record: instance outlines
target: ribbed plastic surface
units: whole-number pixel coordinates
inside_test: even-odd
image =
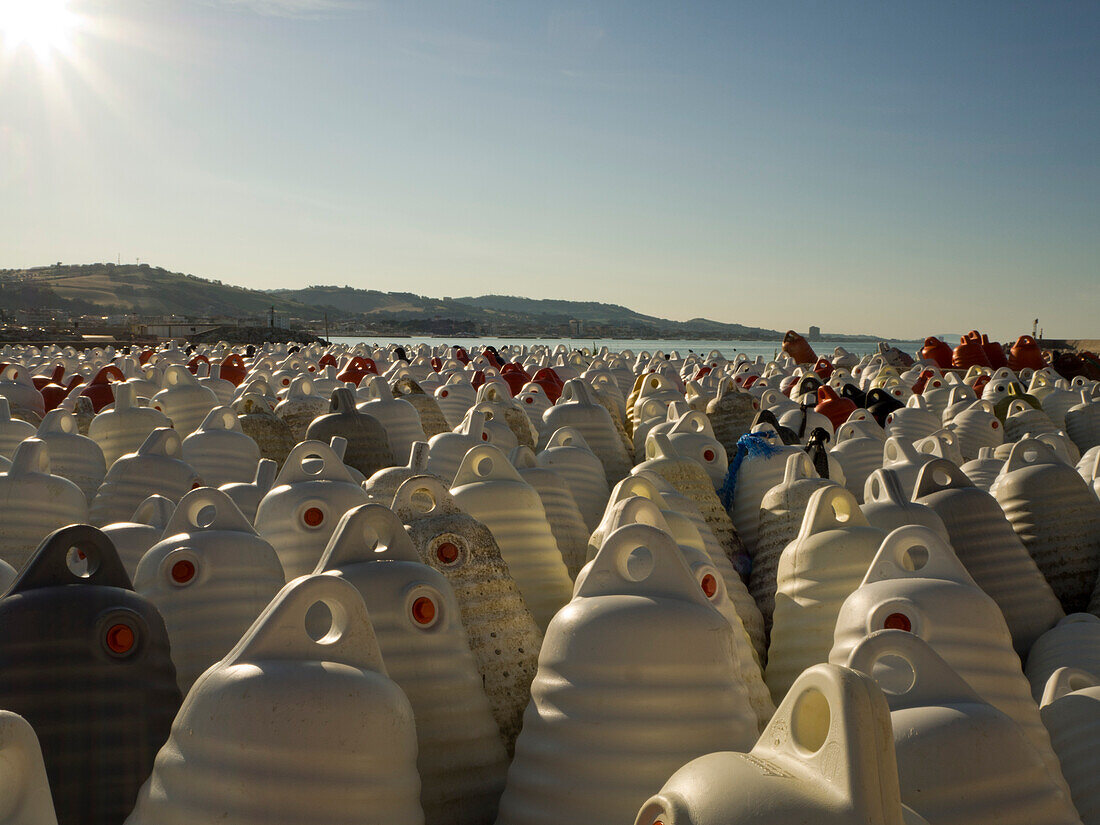
[[[1002,614],[995,603],[974,582],[949,545],[928,528],[913,526],[897,529],[885,539],[861,586],[846,599],[836,620],[834,644],[828,658],[833,663],[848,662],[853,649],[865,637],[880,629],[907,628],[927,642],[981,697],[1022,726],[1054,777],[1060,777],[1058,764],[1041,721]]]
[[[776,575],[783,549],[799,534],[809,500],[815,491],[830,486],[836,486],[836,482],[818,477],[809,456],[803,452],[789,453],[783,479],[766,493],[761,502],[756,552],[753,558],[748,587],[764,619],[766,629],[770,632],[775,601]],[[876,453],[881,455],[881,448],[877,448]]]
[[[226,655],[285,583],[285,575],[273,546],[262,540],[224,492],[205,487],[190,492],[180,502],[161,539],[140,560],[134,578],[135,589],[158,607],[167,626],[180,689],[184,694],[206,669]]]
[[[392,448],[385,428],[371,413],[357,410],[351,390],[342,387],[333,392],[330,413],[315,418],[307,429],[307,439],[329,443],[332,438],[338,436],[347,440],[347,447],[343,459],[344,463],[369,477],[376,471],[395,464],[399,456],[408,456],[411,449],[411,442],[399,453]]]
[[[418,738],[417,765],[421,780],[421,801],[427,825],[492,825],[509,762],[462,627],[458,602],[445,576],[423,563],[399,519],[381,504],[366,504],[346,513],[337,527],[315,572],[339,576],[353,584],[365,601],[389,675],[405,693],[413,710]]]
[[[1042,698],[1041,714],[1043,722],[1050,734],[1053,746],[1057,754],[1074,803],[1084,825],[1097,825],[1100,821],[1100,767],[1097,756],[1096,742],[1100,740],[1100,680],[1091,673],[1073,669],[1061,669],[1052,674]]]
[[[1100,503],[1074,468],[1063,463],[1047,445],[1034,439],[1024,439],[1014,446],[1002,471],[991,490],[1015,531],[1046,578],[1067,612],[1078,612],[1087,609],[1100,567]]]
[[[777,586],[769,656],[765,676],[774,701],[779,704],[801,672],[815,664],[828,660],[837,616],[845,599],[859,586],[885,535],[868,524],[854,499],[843,487],[831,486],[816,491],[810,498],[799,534],[783,551],[777,573]]]
[[[664,777],[692,757],[716,750],[749,748],[756,737],[756,720],[740,682],[730,625],[708,602],[672,539],[656,528],[632,524],[609,535],[572,603],[556,617],[547,632],[529,705],[497,821],[501,825],[534,825],[538,823],[627,821]]]
[[[396,825],[422,825],[423,817],[419,802],[420,782],[416,770],[416,735],[409,701],[386,673],[366,608],[354,586],[333,576],[311,576],[288,583],[228,655],[204,674],[187,696],[127,825],[193,825],[197,823],[231,822],[235,825],[299,825],[311,821],[332,825],[358,825],[368,818]],[[306,631],[306,611],[322,600],[334,617],[330,633],[316,642]]]
[[[1081,825],[1077,813],[1058,780],[1049,774],[1042,758],[1019,725],[984,700],[918,636],[897,629],[879,631],[865,638],[852,652],[848,666],[877,678],[890,705],[902,800],[934,824],[953,825],[1028,825],[1041,822],[1053,825]]]
[[[392,509],[404,523],[423,561],[446,576],[454,591],[462,614],[462,623],[503,741],[510,755],[521,726],[523,712],[528,702],[530,684],[535,675],[542,636],[530,613],[489,529],[457,506],[446,487],[433,476],[419,476],[408,480],[395,495]]]
[[[254,523],[257,532],[275,548],[288,580],[309,573],[314,569],[338,522],[345,512],[368,501],[365,491],[353,481],[339,458],[328,444],[310,440],[297,445],[288,457],[273,487],[260,502]]]
[[[149,774],[157,750],[167,737],[170,725],[180,702],[165,626],[154,605],[131,590],[130,582],[108,539],[88,525],[71,525],[49,535],[0,602],[0,707],[22,715],[34,728],[41,745],[58,820],[61,825],[117,825],[129,812],[140,786]]]
[[[467,454],[457,474],[451,492],[457,504],[490,529],[536,623],[544,629],[558,609],[569,601],[572,591],[572,581],[550,528],[538,493],[523,481],[502,452],[489,443],[472,448]]]
[[[948,461],[936,460],[923,469],[916,486],[915,501],[926,505],[940,517],[947,529],[952,548],[973,579],[998,606],[1010,631],[1015,649],[1024,656],[1038,637],[1060,620],[1065,613],[1051,587],[1013,530],[995,499],[990,494],[973,486],[963,473]]]
[[[151,432],[137,452],[122,457],[111,466],[89,509],[89,520],[95,525],[104,525],[127,520],[142,502],[152,494],[157,494],[177,503],[189,490],[201,484],[201,479],[191,466],[183,461],[180,436],[175,429],[161,428]]]
[[[192,466],[202,479],[205,486],[217,487],[231,483],[246,483],[253,480],[260,457],[260,449],[253,439],[244,433],[235,412],[231,407],[219,406],[210,411],[200,426],[182,441],[183,459]]]
[[[87,503],[84,495],[78,487],[68,480],[50,473],[49,453],[47,445],[39,439],[31,438],[22,442],[16,450],[10,467],[6,474],[0,475],[0,509],[5,515],[0,521],[0,558],[19,570],[33,554],[40,543],[51,531],[66,525],[85,521],[87,517]]]

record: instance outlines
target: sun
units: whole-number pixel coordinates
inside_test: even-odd
[[[14,51],[26,46],[40,56],[55,50],[64,51],[76,26],[77,18],[69,7],[69,0],[0,0],[0,46],[6,51]]]

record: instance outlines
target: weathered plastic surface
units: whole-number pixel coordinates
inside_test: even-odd
[[[903,814],[889,710],[881,690],[866,675],[836,665],[817,664],[800,675],[757,743],[749,753],[715,752],[696,759],[680,767],[640,809],[634,825],[768,825],[812,823],[819,825],[914,825],[925,820]]]
[[[927,527],[911,526],[897,529],[884,540],[860,587],[847,598],[836,621],[834,643],[828,658],[832,663],[846,663],[857,644],[865,637],[880,629],[906,629],[924,639],[981,697],[1019,723],[1042,756],[1053,777],[1060,777],[1058,766],[1023,673],[1003,616],[994,601],[977,586],[949,545]]]
[[[498,825],[532,825],[536,823],[628,821],[654,787],[686,760],[716,750],[747,749],[756,738],[757,724],[741,682],[730,623],[710,605],[671,537],[652,526],[630,525],[618,530],[605,540],[575,598],[556,616],[547,632],[528,708],[500,808]]]
[[[47,534],[62,526],[85,521],[87,517],[87,502],[82,491],[71,481],[50,473],[49,451],[45,442],[35,438],[29,438],[21,443],[16,450],[7,473],[0,476],[0,511],[4,514],[0,522],[0,558],[18,570],[24,565]]]
[[[737,440],[749,430],[757,411],[754,409],[752,396],[741,391],[731,379],[723,378],[719,383],[715,397],[707,403],[706,411],[716,437],[730,455],[736,451]]]
[[[394,465],[398,455],[409,455],[411,444],[400,453],[396,453],[391,447],[387,432],[382,423],[367,411],[358,411],[351,389],[341,388],[333,391],[329,413],[315,418],[306,430],[308,440],[328,442],[336,435],[347,439],[347,448],[342,461],[368,477],[380,469]]]
[[[504,453],[489,443],[471,449],[466,455],[455,478],[451,493],[459,506],[490,529],[531,613],[541,629],[545,629],[552,617],[571,597],[572,581],[558,548],[537,491],[523,481]]]
[[[428,443],[423,441],[412,444],[407,463],[403,466],[393,466],[378,470],[362,484],[370,499],[389,506],[398,488],[411,477],[428,473],[428,466],[430,447]]]
[[[974,486],[958,467],[938,458],[921,469],[914,493],[914,500],[929,507],[941,518],[947,529],[952,549],[982,590],[994,600],[1000,609],[1012,636],[1014,647],[1024,657],[1035,640],[1063,617],[1064,612],[1050,585],[1011,527],[1000,507],[990,494]]]
[[[219,405],[219,399],[213,391],[201,385],[198,380],[184,365],[170,365],[164,372],[163,380],[165,387],[150,400],[155,409],[160,409],[171,421],[176,431],[184,438],[200,426],[209,411]]]
[[[947,825],[1027,825],[1040,822],[1056,825],[1081,825],[1077,813],[1062,786],[1060,777],[1051,777],[1041,755],[1017,723],[982,699],[921,637],[898,629],[876,631],[858,644],[849,657],[849,667],[872,676],[882,688],[890,706],[902,800],[932,823]]]
[[[343,516],[314,572],[338,576],[354,584],[366,603],[388,674],[407,696],[414,714],[418,741],[417,765],[421,781],[421,801],[427,825],[492,825],[504,784],[508,759],[463,630],[457,599],[444,575],[423,563],[400,520],[385,506],[373,503],[356,507]]]
[[[128,381],[114,384],[115,403],[113,409],[99,412],[89,425],[88,435],[101,447],[107,468],[123,455],[136,451],[152,431],[158,428],[172,426],[165,413],[150,406],[138,406],[136,386]]]
[[[610,491],[601,461],[590,449],[580,432],[572,428],[562,428],[553,433],[542,451],[535,454],[538,464],[558,472],[568,484],[588,529],[593,530],[599,522],[610,495]]]
[[[419,801],[420,783],[415,764],[417,745],[412,711],[402,691],[388,678],[366,607],[353,585],[334,576],[310,576],[294,580],[284,587],[228,655],[204,674],[188,694],[126,825],[191,825],[232,821],[236,825],[301,825],[308,822],[348,825],[371,821],[410,825],[424,823]],[[334,617],[328,632],[316,641],[307,633],[306,612],[322,601]]]
[[[161,495],[177,503],[187,492],[203,482],[191,466],[182,460],[182,449],[180,436],[174,429],[162,428],[153,431],[146,439],[136,453],[128,454],[117,460],[110,468],[89,510],[88,517],[92,524],[104,525],[126,520],[146,498],[153,494]]]
[[[259,447],[262,458],[271,460],[281,467],[296,443],[288,424],[275,416],[269,403],[263,396],[249,392],[234,402],[233,407],[237,411],[242,431],[254,440]]]
[[[566,381],[557,403],[544,413],[541,431],[544,435],[542,442],[548,441],[547,437],[563,427],[570,427],[581,433],[588,446],[601,461],[604,468],[608,484],[614,484],[630,472],[632,462],[624,444],[618,434],[607,409],[595,399],[595,391],[581,379]]]
[[[783,550],[799,534],[809,500],[814,492],[825,487],[836,486],[836,482],[819,477],[808,455],[800,451],[788,454],[784,478],[766,493],[761,502],[757,543],[748,584],[749,590],[757,604],[764,619],[766,630],[770,632],[775,601],[776,573]]]
[[[635,474],[647,471],[660,475],[681,494],[693,502],[720,545],[725,555],[739,572],[747,573],[751,565],[749,555],[740,539],[728,513],[723,506],[705,469],[696,459],[680,454],[666,434],[651,435],[647,445],[647,459],[636,466],[631,472]]]
[[[56,409],[47,413],[38,428],[36,437],[45,442],[48,448],[51,473],[68,479],[79,487],[89,502],[93,499],[106,474],[107,469],[102,451],[94,440],[79,434],[76,417],[67,411]]]
[[[1097,825],[1100,821],[1100,764],[1098,760],[1096,743],[1100,734],[1100,680],[1093,673],[1071,668],[1060,668],[1051,675],[1041,700],[1041,715],[1057,754],[1074,803],[1084,825]]]
[[[129,521],[113,523],[100,528],[111,541],[131,580],[141,559],[150,548],[160,540],[164,530],[176,509],[176,503],[159,495],[152,495],[140,504]]]
[[[61,825],[117,825],[130,810],[140,786],[149,774],[157,749],[165,740],[180,700],[170,655],[168,636],[159,613],[150,602],[132,591],[130,581],[107,537],[89,525],[71,525],[49,535],[0,602],[0,707],[22,715],[34,728],[41,745],[58,820]]]
[[[1074,613],[1067,616],[1036,640],[1028,655],[1024,672],[1030,682],[1032,695],[1036,702],[1040,701],[1051,675],[1060,668],[1069,667],[1094,673],[1100,673],[1100,619],[1089,613]]]
[[[409,402],[401,398],[395,398],[386,379],[379,376],[368,376],[356,396],[362,400],[358,405],[359,411],[373,417],[382,427],[387,435],[391,453],[395,457],[408,455],[414,442],[428,440],[423,430],[418,412]],[[364,470],[365,475],[371,475]]]
[[[329,412],[329,398],[316,393],[314,382],[311,377],[301,375],[292,380],[285,395],[276,406],[274,410],[275,415],[286,423],[296,441],[306,440],[307,436],[307,429],[314,419]]]
[[[392,382],[391,389],[394,397],[407,401],[416,409],[426,439],[440,433],[449,431],[451,427],[433,396],[428,394],[420,384],[408,376],[403,376]]]
[[[519,445],[512,450],[509,459],[523,480],[537,491],[541,500],[552,532],[571,579],[575,579],[576,575],[585,562],[589,533],[568,484],[559,474],[550,468],[538,466],[534,453],[527,447]]]
[[[261,457],[259,447],[253,439],[244,433],[234,409],[227,406],[219,406],[211,410],[197,429],[185,438],[182,443],[183,459],[192,466],[202,479],[206,486],[217,487],[232,483],[248,483],[254,479],[258,462]]]
[[[815,664],[828,660],[837,616],[845,600],[859,585],[885,536],[884,532],[869,525],[852,495],[838,485],[817,490],[810,498],[799,534],[784,550],[779,561],[771,641],[765,677],[774,701],[779,704],[800,673]]]
[[[0,825],[57,825],[49,784],[38,739],[31,725],[19,715],[5,710],[0,710]]]
[[[284,573],[274,548],[257,533],[224,492],[206,486],[184,495],[163,533],[163,538],[144,555],[134,577],[134,588],[158,607],[168,630],[179,688],[185,695],[197,678],[228,652],[286,582]]]
[[[899,527],[911,524],[917,524],[927,527],[940,535],[946,542],[951,540],[942,520],[934,511],[922,504],[909,500],[902,489],[897,475],[892,470],[878,469],[868,478],[861,510],[871,525],[888,533]]]
[[[255,474],[252,480],[246,483],[231,483],[218,487],[222,492],[226,493],[245,517],[253,524],[261,500],[274,485],[278,471],[278,464],[273,460],[262,457],[257,464]]]
[[[1007,461],[991,490],[1017,534],[1058,597],[1067,613],[1086,611],[1100,570],[1100,502],[1074,468],[1062,462],[1045,443],[1026,437],[1014,445]]]
[[[17,418],[12,418],[9,402],[7,398],[0,396],[0,455],[6,458],[12,458],[16,448],[22,441],[35,435],[35,428],[32,424]]]
[[[394,498],[392,509],[405,524],[422,560],[446,576],[454,591],[462,613],[462,622],[505,747],[511,755],[522,723],[522,716],[529,699],[530,684],[535,675],[542,636],[489,529],[457,506],[445,485],[435,476],[424,475],[411,478],[400,487]]]
[[[345,512],[368,501],[366,493],[351,477],[339,457],[328,444],[311,440],[298,444],[290,453],[272,488],[260,501],[254,522],[257,532],[275,548],[288,580],[307,574],[314,569],[336,526]]]
[[[535,449],[538,438],[538,433],[525,413],[512,397],[507,383],[498,378],[487,381],[478,388],[475,409],[486,411],[490,419],[507,427],[516,443],[510,443],[506,451],[519,444]],[[496,443],[503,448],[503,439],[497,439]]]
[[[940,415],[931,410],[921,396],[911,395],[905,406],[886,415],[884,427],[888,438],[893,438],[910,443],[933,433],[943,425]]]

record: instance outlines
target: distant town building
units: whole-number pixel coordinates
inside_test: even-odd
[[[809,326],[808,337],[808,341],[815,341],[820,339],[821,332],[819,326]]]

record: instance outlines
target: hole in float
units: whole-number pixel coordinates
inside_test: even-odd
[[[87,546],[71,546],[66,554],[66,564],[70,572],[74,575],[81,578],[90,578],[99,569],[100,559],[97,549],[89,545]]]
[[[646,546],[638,546],[631,550],[626,555],[623,566],[625,575],[630,581],[639,582],[647,578],[651,573],[654,567],[654,560],[652,552]]]
[[[487,477],[492,473],[494,466],[493,458],[486,456],[477,460],[474,465],[474,469],[476,474],[482,477]]]
[[[192,519],[196,527],[205,528],[209,528],[215,521],[217,514],[217,508],[212,504],[206,504],[198,509]]]
[[[430,597],[425,595],[416,597],[413,601],[410,607],[410,615],[415,623],[423,627],[430,627],[435,623],[439,612],[435,600]]]
[[[791,734],[794,744],[802,750],[812,753],[817,752],[826,742],[831,722],[831,714],[828,702],[824,695],[815,688],[810,688],[801,695],[796,702],[791,715]]]
[[[325,599],[314,602],[308,609],[305,617],[306,632],[314,642],[324,645],[330,645],[340,640],[347,628],[348,618],[346,610],[338,603]]]
[[[901,563],[903,568],[910,571],[918,571],[922,569],[927,565],[930,555],[927,547],[920,545],[916,545],[906,549],[902,555]]]
[[[323,457],[317,454],[309,454],[302,459],[301,468],[304,472],[310,475],[320,475],[323,470],[325,465],[325,461]]]
[[[852,514],[848,500],[841,498],[832,500],[831,505],[835,519],[841,523],[845,523],[851,518]]]
[[[887,653],[881,656],[873,662],[871,675],[873,679],[885,693],[892,695],[904,695],[912,689],[916,680],[915,670],[910,662],[900,655]]]
[[[933,470],[933,479],[938,486],[945,487],[950,486],[951,478],[944,470]]]
[[[415,509],[421,513],[429,513],[435,508],[436,502],[434,497],[428,488],[421,487],[413,491],[410,496],[410,502]]]

